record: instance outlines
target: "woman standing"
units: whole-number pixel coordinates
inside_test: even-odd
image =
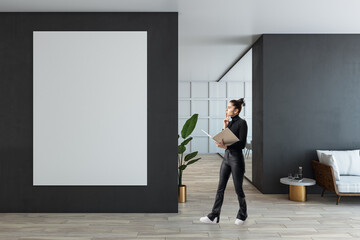
[[[201,217],[199,221],[206,223],[218,223],[220,219],[221,206],[223,202],[225,189],[231,172],[235,188],[239,203],[239,208],[235,222],[235,224],[240,225],[247,219],[247,207],[245,199],[245,195],[243,189],[243,179],[245,171],[245,162],[242,150],[246,144],[248,127],[246,121],[238,116],[241,111],[243,105],[245,107],[244,98],[237,100],[232,100],[228,103],[226,111],[226,117],[224,120],[224,129],[227,127],[241,140],[229,146],[225,146],[223,141],[220,143],[215,142],[218,147],[225,149],[224,157],[221,165],[219,181],[215,202],[211,212],[205,217]],[[229,123],[229,115],[233,119]]]

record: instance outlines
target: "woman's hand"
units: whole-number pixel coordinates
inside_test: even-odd
[[[227,145],[226,147],[222,138],[222,141],[219,143],[215,141],[216,145],[221,148],[226,149],[227,149]]]
[[[223,120],[224,124],[224,129],[228,126],[229,122],[229,116],[227,114],[227,110],[226,112],[226,118]]]

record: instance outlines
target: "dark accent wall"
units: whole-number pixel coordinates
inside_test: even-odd
[[[261,36],[256,42],[253,46],[252,51],[252,64],[253,72],[252,74],[253,78],[252,89],[253,103],[252,107],[253,115],[253,132],[252,149],[253,147],[252,156],[252,184],[256,187],[262,192],[263,186],[263,149],[263,37]]]
[[[178,98],[178,13],[120,13],[116,12],[108,13],[55,13],[51,13],[0,13],[0,168],[0,212],[178,212],[177,164]],[[148,186],[33,186],[33,31],[147,31],[148,41],[148,93],[148,109],[147,113],[148,139]],[[153,139],[167,139],[160,144]]]
[[[304,176],[313,179],[311,160],[317,160],[316,149],[348,150],[360,148],[360,35],[354,34],[264,34],[254,46],[253,57],[254,91],[253,89],[254,105],[253,119],[254,123],[254,168],[258,167],[261,169],[254,169],[254,184],[264,193],[288,193],[288,186],[280,183],[279,178],[286,176],[290,172],[296,172],[299,165],[303,166]],[[320,187],[307,187],[308,193],[320,193]],[[263,175],[258,177],[262,170]]]

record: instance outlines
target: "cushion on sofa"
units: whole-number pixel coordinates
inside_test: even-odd
[[[336,181],[336,184],[339,192],[342,193],[360,193],[360,176],[341,176],[341,180],[340,181]]]
[[[360,150],[346,150],[342,151],[322,150],[317,150],[317,154],[320,162],[322,162],[321,157],[321,153],[334,156],[339,170],[339,174],[342,175],[360,175]]]
[[[336,182],[340,180],[340,175],[336,160],[334,155],[321,153],[321,155],[320,162],[327,165],[332,166],[334,173]]]

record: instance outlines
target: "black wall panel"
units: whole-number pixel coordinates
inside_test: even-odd
[[[49,13],[0,13],[0,152],[0,212],[178,212],[177,193],[177,146],[178,102],[178,13],[126,13],[110,12],[106,13],[84,12],[80,13],[74,12],[51,12]],[[148,132],[148,186],[33,186],[33,31],[148,31],[148,103],[147,120]],[[138,113],[140,118],[147,113]]]
[[[264,34],[254,46],[253,56],[254,60],[262,62],[254,65],[254,110],[253,114],[254,128],[254,154],[256,166],[261,168],[254,171],[254,184],[264,193],[288,193],[288,186],[280,183],[279,178],[286,176],[290,172],[296,172],[299,165],[303,166],[304,176],[313,179],[311,160],[317,160],[316,149],[324,149],[343,150],[360,149],[360,35],[356,34]],[[320,193],[320,188],[316,186],[307,187],[309,193]],[[262,177],[255,176],[262,171]]]
[[[263,188],[263,39],[261,36],[252,47],[252,65],[253,87],[252,85],[253,106],[253,116],[253,130],[252,153],[252,182],[261,192]]]

